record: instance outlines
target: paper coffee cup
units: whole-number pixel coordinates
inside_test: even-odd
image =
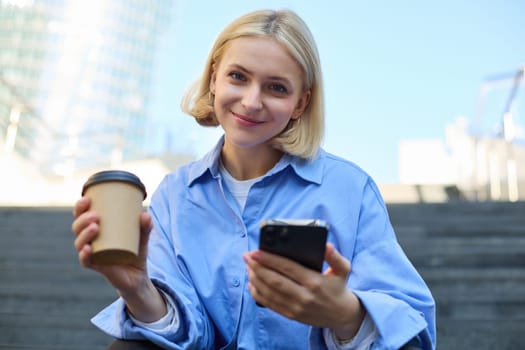
[[[118,170],[108,170],[92,174],[83,186],[82,195],[91,198],[91,205],[90,210],[96,211],[100,217],[100,230],[98,236],[92,241],[92,262],[99,265],[118,264],[127,264],[131,262],[138,256],[140,235],[140,215],[143,209],[142,201],[147,197],[145,187],[137,176],[129,172]]]

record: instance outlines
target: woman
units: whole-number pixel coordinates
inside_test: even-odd
[[[118,292],[121,297],[92,320],[96,325],[116,338],[147,339],[168,349],[324,349],[397,349],[415,338],[423,349],[433,349],[435,345],[434,301],[428,289],[397,243],[381,196],[373,180],[356,165],[326,152],[320,148],[324,123],[322,75],[315,42],[305,23],[293,11],[257,11],[240,17],[224,29],[211,49],[202,77],[183,99],[183,109],[204,126],[222,126],[225,134],[207,155],[167,176],[153,195],[148,213],[142,213],[140,255],[134,264],[122,266],[97,266],[90,263],[91,242],[98,233],[98,214],[89,210],[90,198],[82,198],[76,203],[72,228],[77,237],[75,243],[81,265],[102,273]],[[326,221],[330,227],[323,274],[308,269],[288,259],[258,250],[259,226],[267,218],[318,219]]]

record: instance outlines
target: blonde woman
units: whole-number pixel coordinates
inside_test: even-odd
[[[146,339],[167,349],[398,349],[411,340],[423,349],[435,349],[434,301],[428,289],[397,243],[384,203],[373,180],[355,164],[328,153],[321,148],[324,120],[322,75],[316,44],[307,26],[294,12],[265,10],[249,13],[235,20],[220,33],[208,56],[202,76],[183,99],[182,108],[202,125],[222,127],[224,135],[207,155],[167,176],[153,195],[149,210],[141,216],[142,230],[140,258],[133,265],[97,266],[90,262],[91,242],[98,233],[98,213],[89,210],[89,198],[82,198],[76,203],[72,228],[76,236],[75,245],[82,265],[102,273],[117,290],[120,298],[92,319],[96,325],[116,338]],[[260,223],[267,218],[313,218],[326,221],[330,228],[325,256],[325,268],[321,274],[283,257],[258,250]]]

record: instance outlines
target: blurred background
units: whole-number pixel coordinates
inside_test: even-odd
[[[0,349],[46,349],[105,350],[113,339],[91,326],[89,318],[117,297],[115,292],[101,276],[79,266],[73,244],[71,205],[79,198],[83,182],[94,172],[105,169],[124,169],[138,174],[151,194],[165,174],[202,155],[216,143],[222,129],[200,127],[178,107],[184,90],[199,76],[209,49],[220,30],[237,16],[259,8],[291,8],[301,15],[311,28],[320,50],[326,94],[326,149],[358,164],[378,182],[399,242],[432,291],[437,307],[438,349],[519,349],[525,341],[525,49],[524,0],[358,1],[244,0],[216,1],[180,0],[0,0]]]
[[[180,111],[179,104],[183,92],[200,74],[209,49],[220,30],[238,15],[260,8],[290,8],[299,13],[309,25],[318,43],[325,81],[327,125],[324,147],[329,151],[356,162],[379,183],[387,201],[443,201],[454,197],[472,200],[518,200],[525,196],[524,100],[525,27],[522,22],[525,6],[522,0],[482,1],[442,1],[435,3],[408,1],[329,1],[320,6],[317,2],[267,0],[214,2],[181,0],[132,1],[0,0],[0,204],[10,205],[43,204],[69,205],[78,197],[82,182],[92,173],[100,169],[119,168],[137,172],[151,193],[165,174],[180,165],[203,155],[219,138],[222,130],[202,128]]]

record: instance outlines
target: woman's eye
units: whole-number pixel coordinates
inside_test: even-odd
[[[245,79],[244,75],[240,73],[236,72],[232,72],[228,75],[235,80],[239,80],[244,81]]]
[[[271,84],[270,87],[271,90],[281,93],[286,93],[288,91],[286,87],[284,85],[280,84]]]

